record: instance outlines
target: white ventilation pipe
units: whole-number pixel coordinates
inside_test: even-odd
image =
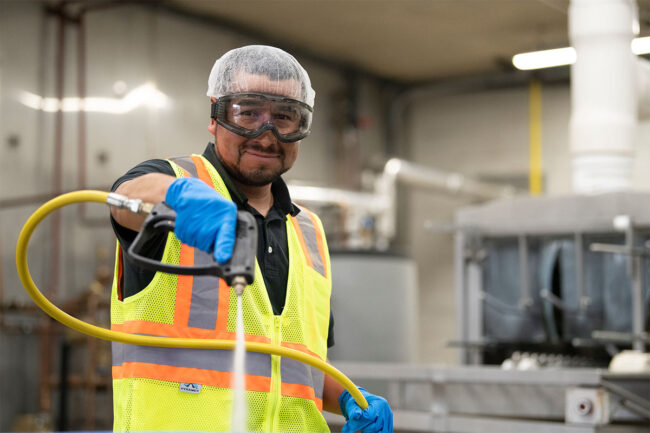
[[[502,185],[478,181],[459,173],[446,171],[413,163],[408,161],[396,158],[391,158],[386,162],[382,176],[377,180],[375,188],[379,195],[390,197],[391,208],[381,216],[378,222],[379,231],[385,234],[390,239],[394,238],[396,227],[396,188],[398,182],[404,185],[468,197],[479,200],[489,200],[510,197],[516,194],[516,189],[508,185]]]
[[[650,119],[650,61],[643,58],[637,58],[637,67],[638,93],[639,105],[638,104],[639,111],[639,120],[646,121]]]
[[[577,53],[577,61],[573,64],[571,77],[572,111],[570,122],[570,144],[573,157],[573,191],[580,194],[589,194],[630,189],[632,183],[634,144],[637,121],[637,65],[631,49],[631,42],[638,27],[636,3],[631,0],[572,0],[569,9],[569,26],[571,43]]]
[[[376,216],[377,231],[376,248],[383,250],[387,249],[396,232],[396,198],[398,182],[405,185],[453,194],[480,200],[489,200],[510,197],[518,192],[511,186],[478,181],[454,172],[450,172],[413,163],[397,158],[391,158],[385,164],[383,173],[375,179],[374,192],[361,192],[292,183],[288,185],[292,199],[300,203],[334,204],[346,209],[347,218],[346,231],[350,234],[349,247],[358,247],[357,236],[364,217],[371,215]]]

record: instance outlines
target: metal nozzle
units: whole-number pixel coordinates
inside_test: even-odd
[[[234,289],[237,296],[241,296],[243,293],[246,286],[247,285],[246,280],[243,276],[237,276],[233,278],[232,285],[233,289]]]
[[[141,214],[146,215],[150,214],[154,207],[154,204],[145,202],[141,202],[139,206],[138,213]]]
[[[144,202],[139,199],[130,199],[127,197],[120,194],[113,193],[109,193],[106,202],[109,206],[121,208],[126,209],[133,213],[144,215],[148,215],[150,213],[154,206],[153,204]]]

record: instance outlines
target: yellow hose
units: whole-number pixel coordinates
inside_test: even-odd
[[[72,192],[61,195],[47,202],[34,212],[28,219],[22,229],[17,242],[16,255],[17,272],[27,292],[35,303],[50,316],[64,325],[90,336],[122,343],[147,346],[200,349],[234,349],[235,341],[227,340],[192,339],[159,337],[136,335],[110,330],[84,322],[64,312],[54,305],[39,291],[31,277],[27,262],[27,247],[32,234],[38,224],[49,214],[55,210],[70,204],[84,201],[91,202],[106,203],[108,192],[86,190]],[[353,382],[337,369],[329,364],[315,357],[293,349],[286,348],[276,345],[254,342],[245,342],[246,351],[259,352],[290,358],[302,362],[320,370],[330,376],[345,388],[349,392],[360,407],[364,409],[368,408],[368,403]]]

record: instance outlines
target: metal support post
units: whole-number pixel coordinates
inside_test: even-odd
[[[522,295],[519,302],[519,309],[526,309],[532,305],[531,291],[529,274],[528,251],[528,241],[526,235],[520,235],[518,238],[520,265],[520,278],[522,290]]]

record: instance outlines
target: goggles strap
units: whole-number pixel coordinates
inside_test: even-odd
[[[218,102],[213,102],[211,105],[211,113],[210,117],[214,119],[217,119],[218,109]]]

